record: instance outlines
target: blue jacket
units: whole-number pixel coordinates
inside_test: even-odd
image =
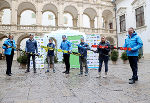
[[[98,47],[96,51],[98,54],[99,52],[99,57],[103,56],[101,55],[108,56],[109,55],[110,49],[111,48],[105,48],[103,49]],[[103,42],[100,42],[98,46],[106,46],[110,47],[110,43],[107,41]]]
[[[64,50],[68,51],[72,50],[72,47],[70,42],[66,40],[64,41],[62,41],[60,47],[63,51]],[[64,54],[66,54],[65,52]]]
[[[26,49],[25,47],[26,52],[35,53],[35,50],[37,54],[38,52],[37,44],[36,40],[33,39],[33,40],[28,39],[26,42]]]
[[[131,48],[131,51],[127,51],[129,50],[125,51],[127,52],[127,56],[138,56],[139,54],[139,50],[143,45],[143,43],[141,39],[137,34],[136,32],[132,34],[130,38],[130,35],[127,35],[129,36],[125,39],[125,43],[123,47]]]
[[[90,50],[90,48],[88,44],[84,42],[81,42],[78,46],[78,52],[82,55],[80,57],[88,58],[87,57],[87,50]]]
[[[5,51],[4,52],[5,55],[11,55],[12,49],[13,48],[7,48],[6,46],[2,46],[2,47]],[[5,44],[12,47],[12,44],[10,39],[8,39],[4,41],[4,45]],[[13,47],[16,48],[15,41],[13,39]]]
[[[47,55],[50,56],[54,56],[54,50],[48,50],[48,51]],[[55,45],[53,43],[49,43],[48,42],[47,47],[55,48]]]

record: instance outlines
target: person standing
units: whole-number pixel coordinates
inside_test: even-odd
[[[63,42],[62,40],[60,47],[62,50],[67,50],[65,51],[71,52],[72,51],[72,47],[71,44],[67,39],[66,35],[63,35],[62,38]],[[66,53],[63,53],[63,56],[66,68],[66,71],[62,72],[68,74],[70,73],[70,54]]]
[[[26,47],[25,51],[27,52],[27,56],[28,60],[27,65],[27,69],[25,73],[31,72],[30,71],[30,58],[32,55],[33,65],[34,73],[36,73],[36,69],[35,60],[35,51],[37,55],[38,51],[37,44],[37,42],[34,38],[34,36],[32,33],[31,35],[30,33],[29,38],[26,42]]]
[[[78,52],[82,55],[80,56],[79,56],[80,70],[80,74],[78,75],[83,75],[83,63],[85,66],[85,76],[89,75],[88,74],[88,70],[87,61],[87,50],[90,50],[90,48],[88,44],[84,42],[84,37],[81,37],[80,41],[81,39],[81,42],[78,46]]]
[[[132,27],[128,29],[128,35],[126,39],[125,38],[125,43],[123,47],[131,48],[130,52],[129,50],[125,51],[127,52],[127,55],[129,60],[130,66],[132,70],[133,74],[131,79],[129,79],[129,84],[134,84],[136,80],[137,82],[138,80],[138,74],[137,76],[138,68],[138,63],[137,65],[138,60],[139,50],[143,45],[143,43],[141,39],[137,34]]]
[[[109,55],[110,49],[110,45],[109,41],[106,41],[106,39],[103,35],[101,38],[101,42],[99,44],[95,53],[99,53],[99,67],[98,72],[99,76],[97,77],[101,77],[101,70],[102,68],[103,62],[104,60],[105,68],[105,73],[104,78],[108,77],[107,76],[108,70],[108,65]],[[102,48],[99,48],[100,45]]]
[[[49,44],[48,42],[47,47],[50,47],[48,49],[47,56],[48,68],[46,72],[46,73],[50,71],[48,70],[51,68],[53,68],[53,73],[55,73],[54,64],[54,53],[55,45],[53,43],[53,39],[51,37],[49,40]]]
[[[13,39],[13,35],[11,34],[9,34],[8,39],[4,41],[4,43],[2,47],[5,51],[4,52],[4,53],[6,57],[6,61],[7,67],[6,74],[9,76],[11,76],[12,72],[11,71],[12,64],[14,53],[15,47],[16,49],[15,41]]]

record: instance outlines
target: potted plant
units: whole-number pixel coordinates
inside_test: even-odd
[[[27,55],[24,53],[22,53],[17,59],[17,60],[20,64],[20,66],[24,69],[26,69],[27,61]]]
[[[111,56],[112,63],[115,64],[116,64],[116,63],[118,59],[119,54],[118,51],[114,50],[112,51],[110,56]]]
[[[121,59],[122,59],[124,64],[126,64],[128,59],[128,57],[126,51],[121,54]]]

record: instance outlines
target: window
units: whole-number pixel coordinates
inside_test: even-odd
[[[126,23],[125,18],[125,14],[121,16],[120,17],[120,32],[126,31]]]
[[[143,6],[141,7],[140,7],[135,10],[136,14],[136,27],[140,27],[145,25],[144,16],[144,10]]]

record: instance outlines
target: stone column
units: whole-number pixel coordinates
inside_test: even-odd
[[[36,12],[36,24],[41,26],[42,24],[42,12],[41,8],[43,8],[38,6],[38,10]],[[38,5],[40,5],[39,3]]]
[[[59,7],[57,14],[58,12],[58,26],[63,26],[64,22],[63,7],[63,5],[59,4],[59,6],[58,9]]]
[[[41,24],[42,26],[42,4],[40,3],[36,4],[38,5],[36,13],[36,19],[37,31],[40,32],[42,31]]]
[[[78,18],[78,27],[83,27],[83,12],[81,11],[79,11]]]
[[[17,18],[17,24],[20,25],[20,23],[21,15],[19,15],[17,16],[18,20]]]
[[[58,26],[58,17],[55,17],[55,26]]]
[[[97,23],[98,28],[102,28],[103,27],[102,16],[102,11],[99,7],[98,13],[97,20],[98,18],[97,22],[98,24]]]
[[[11,23],[12,27],[11,25],[11,31],[16,32],[17,30],[17,9],[18,5],[16,1],[13,0],[11,6],[12,4],[11,9]]]
[[[0,24],[2,24],[2,20],[3,12],[1,9],[0,14]]]
[[[73,27],[77,27],[77,18],[74,18],[73,21]]]
[[[90,27],[93,28],[94,28],[94,21],[96,20],[92,19],[90,21]]]
[[[13,25],[17,25],[17,6],[18,8],[16,1],[13,0],[12,2],[11,11],[11,24]]]

